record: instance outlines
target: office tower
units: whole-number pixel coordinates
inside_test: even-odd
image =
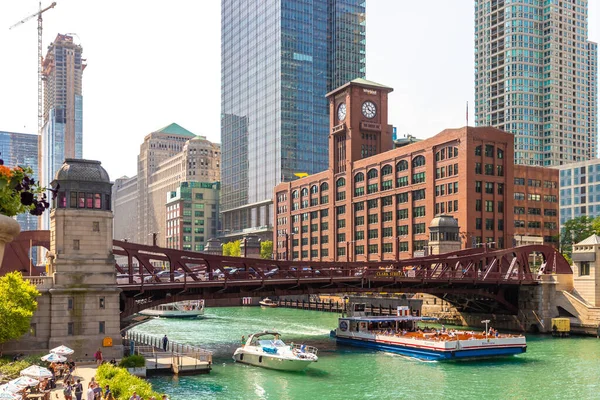
[[[0,131],[0,157],[6,166],[12,167],[17,166],[24,166],[31,167],[34,172],[33,178],[37,181],[39,175],[38,170],[38,135],[32,134],[19,133]],[[20,225],[21,231],[38,230],[38,217],[30,214],[20,214],[16,218]]]
[[[556,0],[550,1],[532,0],[475,0],[475,122],[477,126],[494,126],[515,135],[515,163],[528,165],[551,166],[586,160],[596,157],[598,141],[597,64],[597,44],[587,40],[588,34],[588,0]]]
[[[221,153],[219,144],[210,142],[204,136],[198,136],[175,123],[173,123],[147,135],[142,143],[138,157],[138,168],[136,177],[119,179],[113,190],[115,209],[115,219],[114,228],[115,238],[126,239],[138,243],[153,244],[153,234],[157,234],[157,245],[166,246],[166,204],[170,193],[178,190],[182,182],[217,182],[220,178],[220,167]],[[137,207],[137,214],[135,218],[129,213]],[[218,213],[217,209],[210,209],[210,216],[214,212]],[[137,229],[132,229],[133,224]]]
[[[43,61],[44,93],[44,111],[43,115],[44,123],[42,132],[40,158],[40,177],[42,184],[48,187],[50,183],[66,158],[82,158],[82,73],[86,66],[85,61],[82,57],[82,47],[74,42],[72,36],[58,34],[54,42],[49,45],[47,54]],[[42,219],[43,226],[48,229],[49,215],[44,215]]]
[[[365,76],[365,0],[316,0],[309,3],[293,1],[222,0],[221,27],[222,55],[221,136],[223,149],[222,190],[223,233],[232,235],[251,231],[264,233],[263,237],[271,240],[272,208],[272,189],[278,182],[294,180],[294,173],[313,173],[326,169],[328,162],[328,103],[325,96],[330,90],[352,79]]]

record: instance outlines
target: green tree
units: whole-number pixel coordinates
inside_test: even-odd
[[[20,272],[12,272],[0,277],[0,346],[9,340],[16,339],[20,337],[29,331],[31,319],[38,305],[36,298],[41,295],[34,285],[24,280]]]
[[[261,259],[272,259],[273,247],[273,242],[268,240],[264,240],[266,241],[261,241],[261,246],[260,255]]]
[[[241,241],[237,240],[236,241],[223,244],[223,255],[226,256],[240,257],[241,255],[240,242]]]
[[[567,256],[570,257],[573,245],[587,238],[593,234],[600,234],[600,217],[581,216],[566,222],[561,231],[560,244],[562,253]]]

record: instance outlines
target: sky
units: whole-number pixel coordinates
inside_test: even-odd
[[[82,45],[87,65],[83,78],[83,158],[100,160],[112,179],[135,175],[140,145],[147,134],[175,122],[194,133],[220,143],[220,0],[101,0],[57,0],[57,6],[43,14],[44,53],[58,33],[76,33],[75,41]],[[389,122],[398,128],[399,135],[408,134],[425,139],[447,129],[466,125],[466,103],[469,102],[470,125],[474,125],[473,42],[473,0],[367,0],[367,79],[395,88],[389,98]],[[0,131],[35,133],[37,129],[37,23],[35,18],[9,30],[12,25],[37,11],[37,0],[0,0]],[[589,40],[600,42],[600,0],[589,0]],[[42,7],[49,5],[52,0],[42,0]]]

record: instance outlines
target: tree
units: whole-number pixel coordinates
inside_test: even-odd
[[[562,253],[570,256],[572,249],[572,245],[577,243],[585,239],[594,234],[600,234],[600,217],[581,216],[566,222],[562,228],[560,242]]]
[[[0,345],[10,340],[19,338],[29,331],[31,319],[38,305],[36,298],[41,295],[34,285],[24,280],[20,272],[12,272],[0,277]]]
[[[226,256],[240,257],[241,255],[240,241],[236,239],[236,241],[223,244],[223,255]]]
[[[268,240],[264,240],[266,241],[261,241],[261,246],[260,255],[261,259],[272,259],[273,247],[273,242]]]

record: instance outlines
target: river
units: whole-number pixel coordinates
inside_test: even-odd
[[[149,379],[156,391],[168,393],[171,400],[222,399],[324,400],[337,399],[541,399],[600,399],[600,339],[586,337],[576,337],[561,339],[538,335],[527,335],[528,348],[525,354],[503,359],[454,363],[450,362],[423,362],[393,354],[337,345],[329,336],[330,330],[336,326],[338,314],[282,308],[263,309],[259,307],[207,308],[206,318],[197,320],[155,319],[133,330],[162,337],[166,333],[171,341],[199,346],[213,351],[213,369],[209,375],[156,377]],[[273,329],[280,332],[284,341],[309,344],[319,349],[319,361],[302,373],[294,373],[276,371],[234,363],[231,356],[240,343],[242,337],[266,329]]]

